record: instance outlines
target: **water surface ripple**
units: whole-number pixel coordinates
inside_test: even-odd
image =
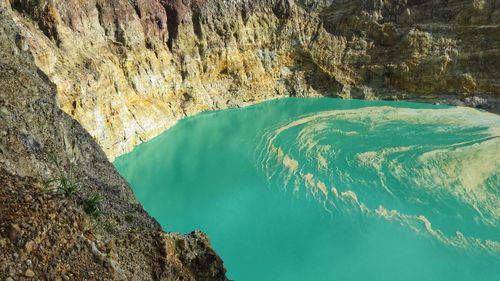
[[[224,260],[230,277],[241,280],[500,280],[500,116],[473,109],[400,102],[338,100],[322,98],[276,100],[240,109],[206,113],[186,119],[154,140],[139,146],[132,152],[117,159],[114,165],[131,184],[138,198],[167,231],[187,232],[193,229],[200,229],[208,233],[214,247]]]

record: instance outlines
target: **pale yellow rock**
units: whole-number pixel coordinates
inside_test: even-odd
[[[35,276],[35,274],[31,269],[27,269],[24,274],[25,277],[31,278]]]
[[[273,98],[289,96],[332,96],[350,98],[426,99],[436,97],[480,95],[498,100],[500,89],[494,69],[486,67],[488,63],[500,63],[499,15],[485,16],[494,3],[486,0],[466,2],[450,8],[451,19],[427,18],[432,5],[415,7],[399,0],[400,10],[384,2],[369,5],[362,1],[319,0],[211,1],[187,4],[176,1],[166,1],[166,9],[178,9],[176,18],[168,18],[157,9],[146,10],[153,0],[107,2],[100,0],[88,1],[80,0],[70,1],[54,0],[42,10],[47,12],[39,16],[36,10],[10,12],[25,32],[26,41],[39,67],[57,87],[58,101],[62,109],[81,123],[98,142],[110,159],[129,151],[136,145],[157,135],[181,118],[203,111],[244,105]],[[488,38],[489,44],[474,37]]]

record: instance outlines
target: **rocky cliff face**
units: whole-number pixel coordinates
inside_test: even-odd
[[[130,189],[108,161],[161,132],[183,117],[205,110],[239,106],[271,98],[290,96],[325,96],[373,99],[402,99],[457,103],[500,111],[500,2],[493,0],[235,0],[215,1],[191,0],[0,0],[0,221],[0,278],[33,278],[44,279],[225,280],[222,262],[210,247],[207,237],[197,231],[187,236],[163,233],[157,223],[136,202]],[[56,179],[55,190],[47,190],[48,179]],[[64,190],[73,185],[77,187],[73,195]]]
[[[312,96],[316,95],[373,99],[404,99],[446,102],[493,108],[498,108],[500,92],[500,4],[494,0],[384,0],[377,1],[309,0],[244,0],[228,1],[178,0],[43,0],[4,0],[4,6],[19,28],[23,47],[35,57],[36,64],[56,86],[58,105],[68,114],[78,120],[95,139],[110,159],[129,150],[135,145],[156,135],[182,117],[205,110],[238,106],[280,96]]]
[[[8,10],[0,7],[0,280],[226,280],[224,267],[221,260],[210,247],[207,236],[199,232],[183,235],[164,233],[157,222],[152,219],[135,200],[131,190],[126,183],[117,173],[101,149],[80,124],[60,109],[56,101],[57,86],[36,66],[26,40]]]

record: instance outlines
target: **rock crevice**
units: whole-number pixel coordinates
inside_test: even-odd
[[[78,280],[226,280],[222,261],[211,248],[206,236],[198,232],[186,235],[164,233],[158,223],[145,212],[135,199],[129,186],[118,174],[102,150],[84,128],[69,115],[61,110],[56,99],[57,87],[36,65],[33,56],[23,42],[29,39],[0,5],[0,280]],[[187,247],[177,247],[179,243]]]
[[[431,101],[477,106],[498,111],[499,77],[500,22],[497,1],[419,1],[261,0],[215,1],[185,0],[43,1],[13,0],[9,12],[25,35],[30,49],[39,67],[57,87],[57,95],[61,108],[80,122],[96,139],[110,159],[128,151],[141,141],[149,139],[175,123],[179,118],[206,110],[238,106],[271,98],[290,96],[324,96]],[[184,101],[186,94],[190,96],[189,102]]]
[[[500,92],[500,5],[497,0],[396,0],[376,1],[354,0],[236,0],[214,1],[192,0],[0,0],[0,184],[0,279],[24,277],[57,280],[127,279],[142,280],[225,280],[222,262],[210,247],[206,236],[198,232],[188,235],[166,234],[135,200],[130,188],[114,169],[109,160],[132,149],[136,145],[157,135],[181,118],[206,110],[236,107],[272,98],[292,96],[326,96],[346,98],[414,100],[451,103],[479,107],[498,112]],[[43,184],[48,180],[68,175],[71,170],[71,183],[78,187],[75,194],[65,196],[61,191],[47,193]],[[97,209],[103,213],[99,220],[86,214],[84,206],[89,198],[103,198]]]

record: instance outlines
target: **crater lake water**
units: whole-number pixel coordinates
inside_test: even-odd
[[[469,108],[402,102],[345,100],[322,98],[305,99],[289,98],[266,102],[243,108],[203,113],[185,119],[153,140],[138,146],[130,153],[116,159],[115,166],[132,187],[138,199],[149,213],[160,222],[164,230],[185,233],[198,229],[208,234],[213,247],[224,261],[230,280],[315,280],[369,280],[392,281],[433,280],[500,281],[500,116]]]

